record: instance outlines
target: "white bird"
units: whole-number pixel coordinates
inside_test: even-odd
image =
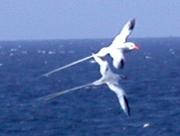
[[[48,100],[61,95],[69,92],[72,91],[94,85],[96,86],[98,85],[107,84],[110,89],[114,92],[115,92],[118,98],[120,104],[123,110],[126,114],[126,115],[130,116],[130,110],[129,106],[128,101],[127,99],[124,91],[119,84],[118,81],[119,80],[121,76],[112,72],[109,65],[107,61],[102,58],[97,56],[96,54],[92,54],[92,55],[97,63],[99,64],[100,68],[100,72],[102,76],[99,80],[94,81],[94,82],[83,85],[66,90],[56,93],[48,95],[44,97],[43,97],[39,99]]]
[[[120,104],[124,112],[129,116],[130,116],[130,110],[127,98],[126,99],[126,95],[124,91],[121,87],[118,81],[119,81],[120,77],[118,74],[113,73],[107,61],[100,57],[99,57],[95,54],[93,54],[93,56],[96,62],[99,64],[100,68],[100,72],[102,76],[101,78],[93,83],[93,85],[96,85],[107,84],[110,89],[114,92],[115,92],[118,98]]]
[[[119,34],[120,35],[117,35],[110,46],[102,48],[97,54],[98,56],[103,57],[107,55],[107,54],[111,54],[110,55],[113,59],[113,65],[116,69],[123,68],[125,60],[124,55],[124,54],[122,53],[131,51],[135,49],[139,49],[139,47],[133,43],[131,42],[126,42],[128,37],[131,33],[134,28],[135,24],[135,19],[131,19],[133,20],[127,22]]]
[[[113,65],[116,69],[123,68],[125,59],[123,53],[126,52],[131,51],[135,49],[139,49],[139,47],[133,43],[131,42],[126,42],[126,41],[128,37],[131,33],[134,28],[135,24],[135,19],[131,19],[133,20],[128,21],[123,28],[119,34],[120,35],[117,35],[110,46],[102,48],[97,54],[100,57],[104,57],[109,54],[113,59]],[[69,67],[84,61],[89,59],[93,57],[92,55],[91,55],[71,63],[54,70],[47,73],[43,74],[43,76],[49,76],[51,74],[61,70]]]

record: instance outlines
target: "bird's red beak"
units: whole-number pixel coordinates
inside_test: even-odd
[[[136,45],[135,48],[137,50],[141,49],[140,48],[140,46]]]

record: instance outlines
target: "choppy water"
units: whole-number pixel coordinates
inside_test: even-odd
[[[39,77],[43,74],[71,62],[91,54],[91,52],[97,52],[102,46],[107,46],[111,43],[110,39],[74,40],[34,41],[0,42],[0,117],[0,134],[3,136],[63,136],[92,136],[99,135],[115,136],[120,135],[137,136],[150,136],[154,135],[165,136],[178,136],[180,132],[180,70],[180,38],[147,38],[143,39],[130,39],[141,46],[141,50],[132,52],[125,54],[126,58],[125,68],[120,73],[125,75],[130,79],[120,81],[120,83],[127,94],[131,110],[131,116],[130,118],[125,115],[120,107],[115,94],[105,85],[77,90],[48,101],[39,101],[38,98],[56,92],[93,81],[100,77],[98,64],[87,61],[47,77]]]

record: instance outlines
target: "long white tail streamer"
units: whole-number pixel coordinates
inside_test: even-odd
[[[94,81],[93,83],[90,83],[83,85],[71,88],[72,89],[69,89],[59,92],[48,95],[43,97],[39,98],[39,100],[45,100],[45,101],[59,96],[66,93],[77,90],[83,88],[88,87],[94,85]]]
[[[54,70],[44,74],[41,76],[46,76],[47,77],[52,74],[59,71],[72,66],[84,61],[89,59],[93,57],[92,56],[91,54],[90,56],[88,56],[79,60],[78,60],[66,65]]]

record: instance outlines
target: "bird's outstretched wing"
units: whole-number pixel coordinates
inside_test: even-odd
[[[119,101],[120,103],[122,108],[128,117],[129,115],[130,117],[130,109],[129,105],[128,100],[124,94],[123,97],[122,95],[120,99],[119,97]]]
[[[123,46],[123,43],[125,43],[128,37],[131,33],[135,26],[135,19],[131,19],[133,20],[128,21],[124,26],[119,34],[119,35],[116,36],[113,41],[111,45],[109,46],[120,48],[118,47]]]
[[[108,84],[108,87],[114,92],[115,92],[118,98],[119,103],[121,107],[127,116],[130,116],[130,109],[128,101],[128,99],[127,99],[124,91],[119,84]]]
[[[121,49],[117,49],[119,50],[114,50],[110,52],[110,55],[113,59],[113,66],[117,69],[122,69],[123,68],[125,63],[125,59],[123,53]]]
[[[103,77],[109,69],[109,65],[107,61],[102,57],[97,56],[99,55],[93,54],[92,55],[93,57],[100,67],[100,72]]]

